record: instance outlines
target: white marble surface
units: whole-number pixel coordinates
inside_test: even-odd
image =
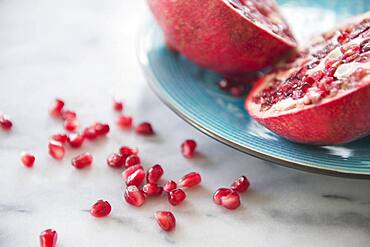
[[[135,57],[135,49],[138,28],[148,14],[144,1],[114,0],[105,1],[91,0],[1,0],[0,5],[0,110],[11,115],[15,124],[12,132],[8,134],[0,131],[0,247],[38,246],[38,235],[43,229],[51,227],[59,232],[58,247],[128,246],[370,246],[370,182],[344,179],[311,174],[280,167],[248,156],[228,148],[201,134],[182,121],[163,105],[148,88]],[[203,186],[188,193],[188,200],[181,206],[171,208],[164,198],[148,201],[140,210],[123,203],[119,172],[108,168],[105,163],[105,157],[123,143],[139,147],[146,166],[159,161],[166,170],[165,178],[176,178],[189,171],[199,171],[204,177]],[[83,124],[87,125],[96,120],[113,122],[115,114],[111,111],[111,97],[115,94],[122,96],[127,104],[127,112],[132,113],[136,120],[150,120],[158,133],[155,138],[140,138],[131,133],[118,130],[114,127],[108,139],[86,145],[79,151],[69,151],[64,161],[58,163],[47,155],[47,139],[49,135],[61,130],[60,124],[48,116],[47,111],[50,101],[57,96],[66,100],[68,106],[77,111]],[[212,203],[211,194],[217,187],[228,184],[240,174],[246,174],[252,182],[252,190],[242,196],[243,206],[234,212],[226,211]],[[172,209],[178,221],[177,230],[167,235],[160,231],[153,219],[153,212],[159,209]],[[101,198],[109,200],[113,207],[112,215],[105,219],[93,219],[87,211],[92,203]],[[93,168],[78,172],[70,164],[70,157],[82,151],[90,151],[95,157]],[[179,153],[179,144],[186,138],[193,138],[198,141],[201,154],[192,161],[185,160]],[[37,153],[37,161],[33,169],[27,169],[20,164],[19,155],[24,149]]]

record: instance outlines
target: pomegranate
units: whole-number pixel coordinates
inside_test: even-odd
[[[42,232],[41,233],[39,237],[40,241],[40,246],[43,247],[54,247],[56,246],[57,238],[57,233],[56,231],[51,229],[48,229]]]
[[[21,161],[25,166],[30,168],[33,167],[35,160],[35,156],[33,154],[25,152],[22,152],[21,155]]]
[[[172,213],[168,211],[157,211],[154,216],[155,216],[155,219],[160,227],[165,231],[170,231],[174,229],[176,224],[176,221],[174,216],[173,213]]]
[[[321,145],[346,143],[370,134],[370,16],[370,11],[336,30],[317,37],[309,46],[299,51],[295,58],[279,65],[273,71],[257,81],[246,100],[245,106],[252,117],[269,129],[281,136],[294,142]]]
[[[169,46],[177,50],[194,62],[203,67],[211,69],[224,74],[241,74],[247,71],[253,71],[261,69],[275,62],[296,47],[296,43],[286,23],[278,10],[274,0],[210,0],[200,1],[190,0],[186,1],[182,0],[175,1],[169,0],[147,0],[153,13],[164,32],[166,40]]]
[[[110,203],[107,201],[102,200],[98,200],[91,208],[90,210],[90,214],[95,217],[100,218],[108,216],[110,213],[112,208],[111,207]]]

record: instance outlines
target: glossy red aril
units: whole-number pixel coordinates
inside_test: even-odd
[[[95,127],[93,126],[89,126],[91,127],[88,127],[83,130],[83,134],[84,138],[89,140],[93,140],[97,138],[97,133],[96,135]]]
[[[127,146],[123,146],[119,149],[119,153],[124,157],[125,161],[129,156],[138,154],[138,150],[136,148],[132,148]]]
[[[118,115],[116,122],[117,126],[123,129],[127,129],[132,127],[132,125],[133,121],[131,116],[121,115],[119,117]]]
[[[162,167],[158,164],[156,164],[147,171],[147,175],[146,179],[148,183],[157,183],[160,178],[161,178],[164,173],[164,171]]]
[[[163,188],[165,192],[169,192],[177,188],[177,186],[176,182],[172,181],[174,180],[169,180],[164,186]]]
[[[195,172],[192,172],[187,174],[180,179],[178,183],[178,187],[183,188],[188,188],[193,187],[201,183],[201,177],[199,173]]]
[[[126,181],[127,181],[128,177],[138,170],[143,170],[143,166],[141,165],[136,165],[132,166],[123,171],[121,175],[123,180]]]
[[[54,140],[63,144],[67,142],[68,140],[68,136],[65,134],[54,134],[56,135],[52,135],[51,138],[53,140]]]
[[[242,176],[240,177],[234,181],[232,185],[231,184],[231,189],[232,189],[238,192],[243,192],[247,191],[250,185],[250,183],[248,179],[244,176]]]
[[[240,205],[240,196],[238,192],[231,189],[223,188],[219,188],[215,193],[213,197],[213,199],[215,203],[224,207],[231,210],[238,208]]]
[[[64,111],[63,112],[62,110],[61,115],[64,120],[69,120],[76,119],[77,117],[77,116],[76,112],[68,110]]]
[[[127,168],[141,163],[141,160],[139,156],[135,155],[131,155],[128,157],[127,158],[125,162],[125,167]]]
[[[145,171],[142,169],[138,169],[135,171],[127,177],[126,184],[128,186],[132,185],[141,186],[145,178]]]
[[[54,103],[53,104],[53,105],[49,111],[50,115],[54,117],[60,117],[65,103],[64,102],[63,100],[59,99],[55,99]]]
[[[107,162],[108,166],[115,168],[122,168],[124,166],[125,162],[125,161],[121,154],[113,153],[107,157]]]
[[[23,164],[27,167],[32,167],[34,164],[35,160],[35,156],[33,154],[25,152],[22,152],[21,155],[21,160]]]
[[[104,136],[108,134],[110,130],[110,126],[108,124],[104,123],[95,123],[94,125],[95,131],[97,136]]]
[[[9,117],[6,115],[4,115],[0,114],[0,124],[1,128],[3,128],[5,130],[10,130],[12,128],[13,124]]]
[[[73,148],[77,148],[81,147],[84,141],[84,136],[78,133],[71,133],[68,138],[68,142],[71,147]]]
[[[56,247],[57,239],[57,233],[56,231],[51,229],[48,229],[42,232],[41,233],[39,237],[40,239],[40,246],[43,247]]]
[[[63,145],[59,142],[51,140],[50,140],[48,145],[49,153],[53,158],[58,160],[62,160],[65,154],[65,150]]]
[[[126,187],[124,194],[124,198],[126,201],[128,203],[136,207],[139,207],[143,205],[145,201],[145,197],[143,193],[137,186],[133,185]]]
[[[168,201],[169,201],[171,205],[175,206],[178,205],[185,200],[186,196],[185,192],[181,189],[177,189],[170,191],[168,194]]]
[[[117,99],[113,99],[113,109],[117,112],[121,112],[123,110],[124,106],[122,102],[123,101],[121,101]]]
[[[170,231],[174,229],[176,225],[176,220],[173,214],[174,213],[172,213],[168,211],[157,211],[154,216],[159,226],[165,231]]]
[[[110,203],[107,201],[102,200],[98,200],[91,208],[90,210],[90,214],[95,217],[99,218],[108,216],[110,213],[112,208],[111,207]]]
[[[147,136],[155,134],[154,133],[154,131],[151,124],[147,122],[143,122],[136,126],[136,130],[135,128],[137,134],[143,135],[147,135]]]
[[[144,185],[142,189],[143,193],[147,196],[154,196],[161,195],[163,191],[163,187],[160,186],[156,184],[155,184],[148,183]]]
[[[65,130],[70,131],[68,132],[73,132],[78,129],[79,123],[77,119],[66,119],[64,122],[64,126]]]
[[[75,168],[79,169],[83,169],[91,165],[93,161],[93,156],[89,153],[84,153],[77,156],[72,159],[72,164]]]
[[[228,188],[220,188],[214,193],[213,197],[213,201],[218,205],[221,205],[221,198],[231,193],[232,191],[232,189]]]
[[[189,159],[193,157],[197,146],[197,143],[193,140],[185,140],[181,145],[181,151],[184,157],[189,158]]]

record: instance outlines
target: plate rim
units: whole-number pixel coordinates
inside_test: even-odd
[[[143,24],[137,36],[136,55],[140,66],[144,74],[144,76],[149,85],[149,86],[159,99],[173,112],[187,123],[202,133],[221,143],[230,147],[238,151],[252,156],[281,166],[312,173],[345,178],[370,180],[370,174],[368,174],[338,169],[323,168],[315,165],[310,165],[303,163],[295,162],[270,155],[264,153],[241,145],[226,139],[215,132],[199,124],[190,116],[180,110],[176,107],[177,103],[172,100],[170,96],[161,89],[159,80],[158,80],[150,67],[147,57],[147,53],[145,47],[145,42],[153,31],[155,30],[155,24],[154,20],[150,20]]]

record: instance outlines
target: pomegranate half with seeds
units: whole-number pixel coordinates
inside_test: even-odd
[[[278,10],[274,0],[205,0],[201,1],[191,0],[148,0],[149,5],[160,26],[164,32],[166,40],[169,46],[178,51],[194,62],[203,67],[225,74],[234,75],[261,69],[275,62],[296,47],[296,43],[286,23]]]
[[[317,38],[307,47],[301,50],[294,59],[280,65],[256,83],[246,100],[246,107],[251,116],[266,127],[281,136],[294,142],[319,145],[328,144],[342,144],[366,136],[370,134],[370,11],[334,31],[326,33]]]

